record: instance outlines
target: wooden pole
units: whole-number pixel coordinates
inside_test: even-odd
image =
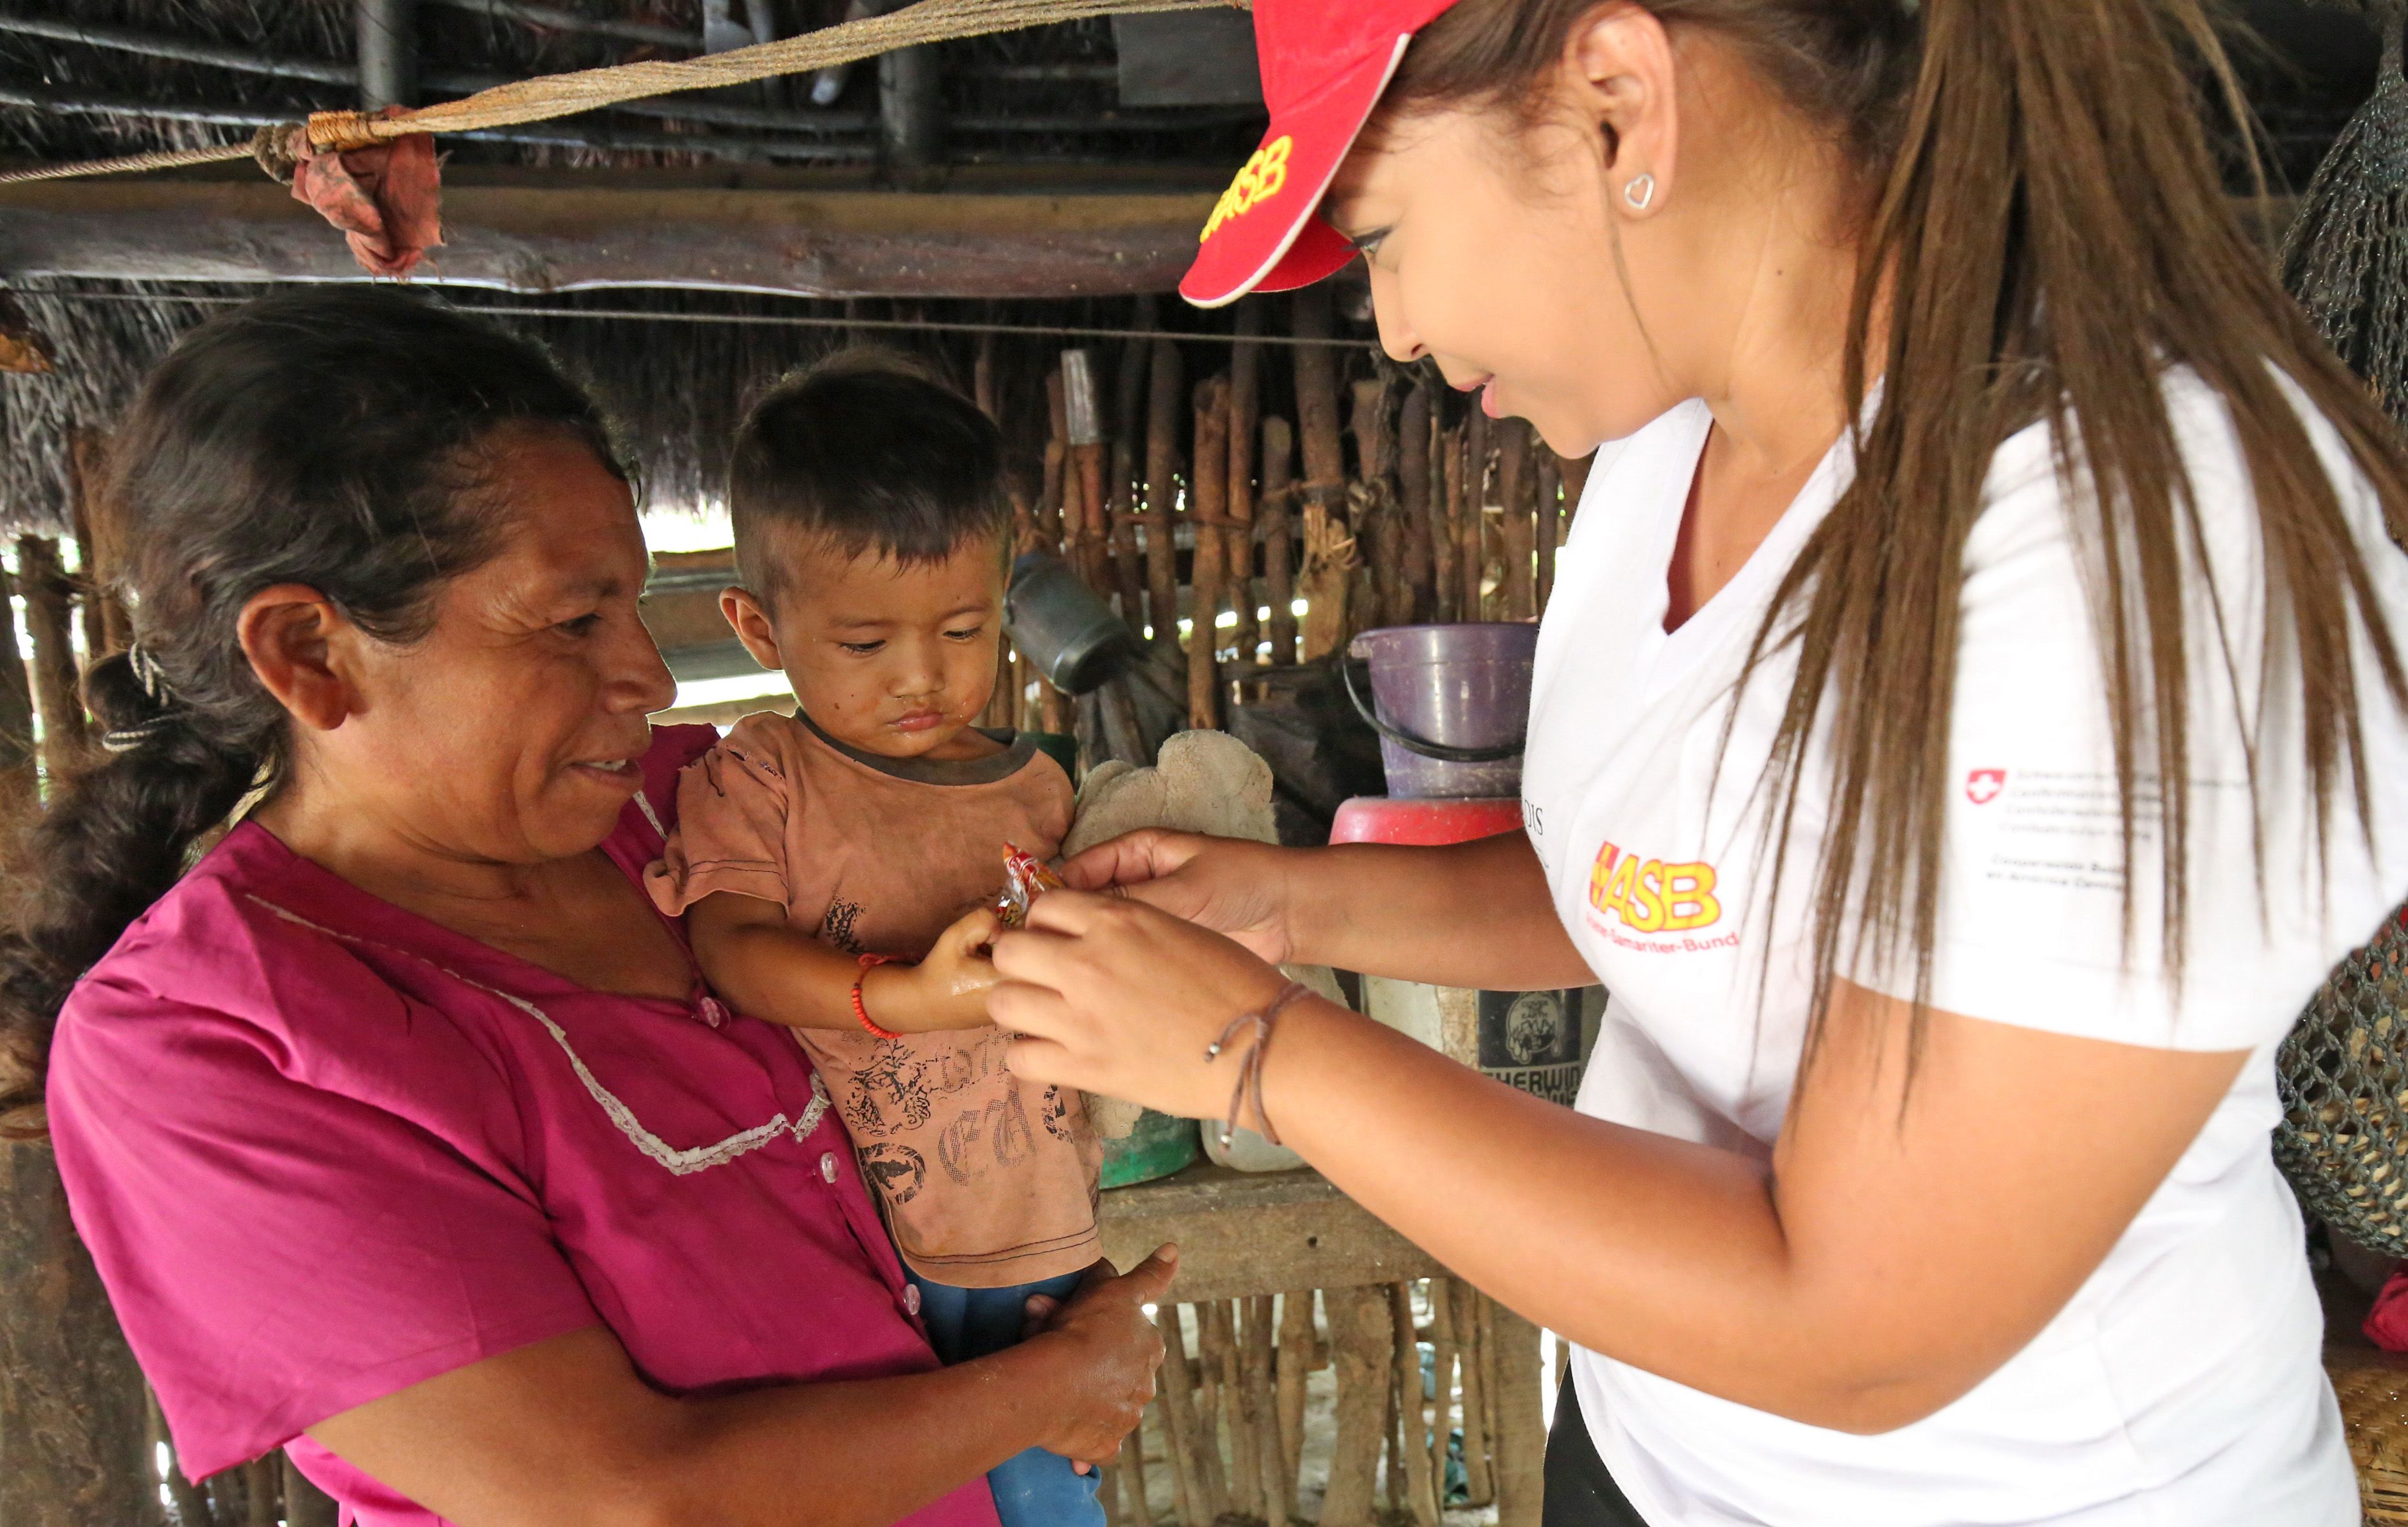
[[[1388,407],[1389,389],[1383,378],[1375,378],[1355,381],[1353,391],[1353,423],[1362,491],[1355,496],[1357,537],[1366,544],[1373,597],[1361,623],[1368,627],[1403,623],[1403,528],[1398,512],[1396,477],[1397,445],[1393,418]]]
[[[1106,452],[1098,396],[1090,352],[1076,349],[1064,351],[1061,360],[1068,460],[1065,469],[1066,488],[1075,479],[1078,491],[1079,517],[1069,528],[1079,547],[1075,564],[1091,588],[1103,592],[1109,586],[1110,520],[1104,492]]]
[[[878,58],[880,149],[888,177],[906,189],[930,191],[941,180],[946,150],[946,115],[943,82],[943,52],[932,43],[891,50]]]
[[[1438,1497],[1433,1485],[1429,1434],[1416,1328],[1411,1302],[1410,1283],[1390,1285],[1388,1294],[1395,1329],[1396,1370],[1403,1446],[1400,1462],[1406,1484],[1408,1507],[1416,1520],[1427,1527],[1440,1527]]]
[[[169,1436],[156,1394],[146,1382],[143,1386],[146,1435],[144,1452],[155,1459],[165,1453],[168,1463],[164,1480],[179,1527],[217,1527],[208,1494],[186,1477],[180,1458],[169,1445]]]
[[[1562,525],[1562,488],[1561,459],[1541,445],[1535,452],[1537,472],[1536,562],[1536,590],[1534,613],[1543,614],[1552,592],[1555,575],[1556,550],[1560,543]]]
[[[1010,725],[1016,731],[1042,731],[1039,704],[1030,694],[1037,681],[1033,662],[1016,648],[1010,649],[1009,678],[1012,700]]]
[[[122,649],[131,643],[130,618],[113,584],[122,555],[107,492],[107,455],[103,439],[97,431],[78,427],[68,434],[69,499],[81,569],[85,651],[94,657]]]
[[[1244,1408],[1254,1440],[1265,1517],[1275,1527],[1283,1527],[1293,1511],[1297,1479],[1296,1463],[1285,1449],[1273,1378],[1275,1319],[1274,1295],[1254,1295],[1246,1300],[1243,1334]]]
[[[1383,1430],[1386,1442],[1386,1466],[1383,1471],[1385,1502],[1390,1520],[1410,1520],[1414,1515],[1409,1502],[1404,1463],[1404,1437],[1398,1377],[1392,1361],[1390,1365]]]
[[[1338,504],[1344,481],[1343,446],[1339,415],[1339,379],[1336,351],[1327,345],[1307,344],[1295,348],[1295,378],[1305,482],[1309,493],[1317,492],[1325,503]],[[1295,336],[1304,339],[1328,339],[1334,332],[1329,289],[1323,285],[1303,288],[1292,295],[1292,326]]]
[[[1281,1455],[1290,1486],[1298,1488],[1308,1375],[1320,1364],[1314,1318],[1315,1292],[1310,1289],[1292,1291],[1281,1295],[1275,1363],[1277,1424],[1281,1441]]]
[[[1459,570],[1463,578],[1459,621],[1476,622],[1485,619],[1484,585],[1486,570],[1485,528],[1492,421],[1475,405],[1464,429],[1463,500],[1464,515],[1460,526]]]
[[[0,827],[14,821],[20,813],[35,808],[38,795],[34,736],[35,706],[27,663],[19,642],[13,607],[14,580],[5,568],[0,568]]]
[[[1539,1328],[1506,1306],[1487,1300],[1495,1359],[1497,1426],[1494,1436],[1499,1527],[1536,1527],[1541,1520],[1546,1440],[1541,1385],[1543,1378]]]
[[[999,427],[1003,422],[996,373],[996,335],[991,332],[978,335],[973,360],[973,400],[977,407]],[[997,312],[996,304],[984,304],[984,318],[991,321]]]
[[[282,1462],[283,1493],[287,1527],[337,1527],[338,1510],[337,1503],[298,1470],[287,1453]]]
[[[1013,670],[1012,652],[1009,641],[997,641],[996,670],[989,699],[981,715],[979,724],[988,728],[1012,728],[1016,721],[1017,706],[1012,686]]]
[[[1173,506],[1177,493],[1177,424],[1184,399],[1182,368],[1176,345],[1165,339],[1154,341],[1152,351],[1145,481],[1145,521],[1147,532],[1148,617],[1158,647],[1175,656],[1178,651],[1176,596],[1177,587]]]
[[[1451,431],[1438,430],[1436,449],[1440,465],[1439,483],[1440,492],[1433,533],[1433,574],[1436,586],[1434,619],[1444,622],[1464,620],[1463,577],[1458,567],[1462,560],[1463,523],[1466,513],[1465,464],[1466,450],[1461,428]]]
[[[1187,657],[1189,725],[1203,731],[1220,725],[1217,659],[1218,632],[1217,620],[1223,589],[1226,539],[1219,511],[1227,502],[1229,380],[1216,375],[1198,385],[1195,392],[1194,473],[1189,501],[1195,545],[1191,579],[1191,633]]]
[[[1085,449],[1071,444],[1065,450],[1060,495],[1060,527],[1066,559],[1079,577],[1092,588],[1102,587],[1101,580],[1106,574],[1103,545],[1094,538],[1093,526],[1103,516],[1087,497],[1088,486],[1082,458]]]
[[[1065,492],[1070,481],[1066,406],[1062,375],[1057,369],[1048,375],[1046,381],[1050,431],[1042,458],[1043,485],[1039,508],[1039,526],[1049,549],[1069,556],[1068,538],[1070,516],[1066,512]]]
[[[1440,1509],[1446,1507],[1448,1491],[1446,1471],[1456,1387],[1457,1346],[1455,1336],[1452,1279],[1435,1277],[1428,1281],[1434,1367],[1435,1422],[1431,1437],[1431,1463]]]
[[[1068,466],[1067,408],[1062,373],[1057,369],[1048,375],[1045,385],[1050,432],[1042,455],[1042,489],[1033,515],[1033,538],[1039,549],[1070,555],[1065,525],[1079,509],[1065,500],[1066,492],[1074,491]],[[1027,678],[1033,675],[1039,690],[1037,727],[1049,734],[1068,735],[1074,730],[1070,702],[1045,677],[1035,674],[1034,664],[1022,656],[1015,663],[1015,692],[1024,692]]]
[[[1209,1304],[1193,1305],[1197,1317],[1196,1405],[1197,1461],[1208,1517],[1215,1522],[1231,1511],[1231,1497],[1221,1452],[1221,1345]]]
[[[1369,1287],[1324,1290],[1337,1364],[1336,1435],[1320,1527],[1369,1527],[1392,1381],[1392,1333],[1384,1289]]]
[[[1236,1304],[1216,1300],[1200,1307],[1210,1322],[1212,1349],[1219,1377],[1222,1419],[1229,1442],[1228,1504],[1232,1511],[1250,1520],[1268,1520],[1256,1433],[1247,1392]]]
[[[1150,343],[1133,338],[1124,343],[1115,379],[1115,407],[1110,464],[1111,486],[1107,519],[1123,617],[1134,633],[1145,625],[1142,607],[1145,580],[1140,558],[1134,511],[1137,474],[1137,449],[1145,428],[1145,391],[1150,361]]]
[[[1142,1417],[1139,1427],[1128,1438],[1124,1457],[1126,1467],[1129,1515],[1137,1527],[1155,1527],[1149,1494],[1149,1477],[1145,1453],[1145,1432]],[[1162,1423],[1156,1415],[1157,1428]]]
[[[1134,195],[1118,186],[1076,187],[1077,167],[1056,162],[1045,173],[1064,194],[1035,196],[1014,185],[920,195],[867,187],[823,193],[779,184],[738,188],[724,165],[681,187],[576,170],[526,171],[505,186],[445,185],[446,279],[537,294],[587,285],[649,285],[775,293],[819,299],[1055,298],[1170,291],[1197,253],[1196,235],[1217,192]],[[329,239],[320,218],[264,177],[253,182],[174,178],[71,181],[9,188],[5,265],[12,284],[27,275],[79,276],[98,280],[357,280],[361,275],[340,237]],[[724,155],[736,140],[688,134],[634,135],[613,128],[614,138],[649,137],[656,147],[696,141]],[[56,7],[53,15],[80,18],[88,7]],[[1125,180],[1125,167],[1096,166]]]
[[[1527,425],[1517,420],[1503,423],[1498,459],[1498,497],[1502,507],[1501,542],[1504,563],[1504,620],[1528,620],[1536,611],[1534,575],[1534,512],[1535,482],[1532,468],[1532,440]]]
[[[0,1145],[0,1521],[10,1527],[90,1527],[93,1524],[156,1523],[161,1520],[160,1480],[148,1448],[144,1381],[117,1325],[91,1260],[74,1234],[51,1153],[45,1145]]]
[[[1596,460],[1594,452],[1587,456],[1573,458],[1558,458],[1564,488],[1564,518],[1567,530],[1576,516]]]
[[[1406,393],[1398,425],[1399,453],[1399,506],[1402,523],[1401,606],[1397,613],[1398,624],[1435,620],[1433,493],[1433,414],[1436,399],[1430,383],[1425,378]]]
[[[1307,607],[1302,633],[1302,656],[1308,664],[1344,649],[1353,631],[1354,587],[1361,564],[1357,539],[1347,532],[1345,518],[1317,503],[1308,503],[1304,511],[1304,565],[1301,584]]]
[[[1186,1354],[1179,1305],[1166,1302],[1158,1306],[1155,1323],[1166,1347],[1158,1385],[1159,1415],[1167,1457],[1171,1466],[1180,1527],[1213,1520],[1204,1510],[1206,1504],[1196,1451],[1191,1370]]]
[[[1450,1281],[1449,1295],[1455,1331],[1461,1353],[1466,1472],[1469,1504],[1476,1507],[1493,1505],[1495,1498],[1493,1474],[1490,1462],[1488,1417],[1484,1358],[1480,1334],[1479,1306],[1484,1297],[1468,1283]]]
[[[1261,642],[1254,545],[1256,450],[1260,407],[1261,346],[1241,342],[1233,348],[1230,379],[1227,485],[1226,577],[1236,621],[1232,638],[1240,670],[1256,664]],[[1241,335],[1259,335],[1263,317],[1259,305],[1244,304],[1237,314],[1237,331]]]
[[[55,777],[80,753],[87,737],[86,719],[79,691],[79,671],[72,636],[71,585],[63,569],[55,543],[31,535],[19,537],[18,548],[18,591],[26,603],[26,626],[32,644],[32,677],[43,731],[43,756],[46,768]]]
[[[1340,415],[1340,377],[1336,351],[1326,345],[1308,344],[1295,349],[1295,383],[1303,479],[1297,497],[1297,521],[1309,529],[1316,523],[1312,510],[1322,510],[1321,532],[1326,543],[1332,546],[1347,540],[1344,450]],[[1334,334],[1334,319],[1328,287],[1321,285],[1301,289],[1292,295],[1292,331],[1298,338],[1326,339]],[[1341,646],[1347,635],[1345,611],[1328,610],[1314,618],[1313,629]],[[1344,581],[1327,589],[1307,588],[1307,600],[1348,600]],[[1307,660],[1322,655],[1308,644]]]
[[[271,1455],[238,1466],[242,1480],[245,1514],[242,1527],[274,1527],[282,1519],[281,1499],[282,1472],[280,1454]]]
[[[419,70],[415,0],[355,0],[356,43],[361,108],[371,113],[393,106],[416,106]]]
[[[1274,417],[1262,421],[1262,486],[1260,510],[1264,553],[1265,598],[1269,610],[1268,637],[1272,665],[1287,665],[1297,662],[1298,630],[1294,607],[1295,514],[1293,484],[1294,430],[1287,421]]]

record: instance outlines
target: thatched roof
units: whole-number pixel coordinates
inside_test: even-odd
[[[842,330],[525,316],[512,321],[554,348],[622,419],[655,501],[704,501],[718,492],[724,444],[751,392],[784,370],[849,337]],[[960,157],[1011,153],[1056,163],[1096,158],[1150,166],[1184,161],[1226,171],[1252,145],[1260,119],[1246,111],[1194,112],[1159,130],[1129,131],[1107,64],[1115,57],[1112,27],[1099,21],[947,44],[947,93]],[[68,427],[106,428],[149,365],[187,327],[256,288],[51,283],[25,283],[17,293],[59,362],[50,375],[0,378],[0,528],[56,526],[62,514]],[[2282,177],[2299,185],[2372,81],[2372,38],[2358,17],[2293,0],[2243,0],[2238,9],[2273,45],[2242,58]],[[82,100],[227,103],[279,120],[352,101],[349,89],[0,31],[0,83]],[[344,63],[355,48],[351,0],[8,0],[6,12],[204,40],[265,55]],[[431,85],[450,75],[518,76],[626,60],[666,46],[602,33],[549,31],[458,8],[462,0],[421,0],[422,67]],[[0,105],[0,156],[55,159],[229,138],[240,130],[146,116],[73,115]],[[645,289],[516,298],[492,291],[462,293],[461,302],[496,308],[601,308],[825,319],[846,316],[843,304]],[[1137,326],[1141,298],[1061,303],[856,303],[855,317]],[[1028,467],[1045,435],[1041,378],[1067,340],[1008,336],[992,341],[1011,437]],[[447,146],[459,164],[587,165],[597,177],[638,166],[718,164],[703,156],[466,140]],[[587,16],[698,35],[702,0],[547,0]],[[610,112],[567,123],[578,132],[776,138],[773,132]],[[861,68],[831,111],[857,124],[812,139],[866,142],[874,132],[875,69]],[[866,335],[934,352],[967,384],[980,342],[965,334]],[[837,20],[845,0],[776,0],[787,32]],[[1227,332],[1229,314],[1194,314],[1171,299],[1161,302],[1158,321],[1184,332]],[[1266,365],[1266,410],[1285,408],[1286,365]],[[1198,345],[1186,368],[1194,379],[1226,363]],[[1044,132],[990,130],[1002,118],[1044,119]],[[1108,370],[1121,356],[1118,343],[1090,345]],[[776,110],[812,110],[797,89]],[[758,96],[718,104],[768,110]]]
[[[238,139],[248,120],[280,121],[357,103],[354,85],[165,56],[159,50],[220,49],[322,74],[349,68],[356,49],[353,0],[9,0],[5,19],[83,29],[89,41],[0,28],[0,98],[46,102],[0,106],[0,159],[55,161]],[[1254,106],[1122,110],[1116,95],[1114,29],[1101,20],[943,44],[950,164],[1123,164],[1214,185],[1254,144],[1263,119]],[[0,529],[57,526],[63,514],[68,428],[105,428],[174,336],[255,288],[24,280],[14,291],[58,361],[53,373],[0,379]],[[655,498],[688,503],[716,492],[721,447],[752,389],[849,336],[830,329],[533,318],[515,321],[591,379],[624,422]],[[862,64],[829,107],[812,105],[806,78],[757,89],[685,95],[541,125],[525,136],[589,139],[590,148],[462,136],[443,143],[456,169],[507,165],[585,171],[713,170],[740,150],[758,162],[859,179],[875,177],[878,69]],[[460,0],[421,0],[417,35],[423,98],[442,98],[495,80],[691,52],[704,27],[702,0],[546,0],[543,7],[620,26],[616,32],[531,26],[523,14],[481,14]],[[517,301],[490,292],[461,298],[488,306],[739,312],[758,316],[843,317],[841,305],[647,289]],[[1137,309],[1122,299],[1106,305],[1031,305],[1001,315],[971,303],[923,303],[912,310],[926,317],[1128,324]],[[847,0],[769,0],[783,36],[842,20]],[[937,350],[967,384],[977,344],[970,337],[881,334],[882,341]],[[1044,352],[1046,342],[1005,339],[999,351]],[[849,157],[834,161],[808,154],[832,146]],[[1032,405],[1042,437],[1042,392]]]
[[[1238,308],[1200,314],[1172,300],[1113,298],[1065,303],[885,302],[832,303],[718,293],[638,289],[521,297],[476,290],[452,296],[544,344],[596,394],[617,423],[652,503],[669,507],[715,503],[724,484],[725,443],[753,395],[785,371],[842,345],[867,340],[924,354],[969,392],[982,346],[1019,472],[1034,477],[1048,431],[1044,378],[1070,345],[1092,350],[1107,408],[1129,342],[1030,332],[987,335],[943,329],[949,322],[1125,329],[1161,325],[1174,337],[1188,335],[1185,373],[1191,383],[1228,365],[1228,345],[1201,337],[1231,334]],[[18,287],[15,294],[54,354],[50,373],[0,377],[0,533],[63,527],[69,428],[107,429],[130,399],[145,371],[183,332],[259,289],[223,286],[127,287],[53,282]],[[1266,411],[1291,409],[1289,351],[1276,350],[1263,367]],[[1283,300],[1254,297],[1268,334],[1288,332]],[[1348,331],[1363,342],[1348,364],[1370,366],[1370,332],[1358,316]],[[810,323],[683,321],[710,315],[809,320]],[[667,320],[557,315],[579,312],[669,314]]]
[[[49,161],[236,140],[250,121],[295,120],[311,109],[357,107],[357,89],[339,80],[295,78],[130,50],[143,44],[195,44],[323,72],[351,66],[357,43],[351,0],[11,0],[7,17],[89,28],[90,43],[0,28],[0,86],[46,104],[0,105],[0,154]],[[942,44],[952,163],[1091,160],[1224,167],[1251,149],[1263,118],[1253,106],[1121,110],[1113,77],[1114,32],[1110,21],[1091,21]],[[770,162],[865,164],[874,158],[878,70],[866,64],[851,70],[842,96],[826,107],[810,102],[807,78],[666,98],[485,137],[445,141],[460,163],[566,166],[710,165],[738,156]],[[496,81],[649,58],[691,56],[695,47],[533,24],[520,15],[482,14],[453,0],[423,0],[416,25],[423,99],[449,98]],[[703,27],[701,0],[549,0],[543,8],[699,42]],[[767,0],[784,36],[841,21],[846,0]]]

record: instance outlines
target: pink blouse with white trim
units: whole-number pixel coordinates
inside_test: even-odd
[[[937,1365],[908,1306],[908,1289],[824,1090],[790,1035],[701,997],[683,1004],[598,993],[383,902],[293,853],[264,828],[242,824],[137,923],[74,992],[59,1024],[48,1091],[50,1126],[74,1219],[161,1403],[187,1472],[199,1477],[281,1446],[365,1527],[424,1527],[437,1519],[299,1436],[319,1420],[470,1363],[600,1321],[614,1331],[647,1380],[672,1393],[924,1371]],[[604,847],[641,903],[641,870],[660,852],[677,770],[717,740],[707,726],[656,730],[642,790]],[[995,1527],[987,1486],[976,1479],[909,1520],[913,1527]]]

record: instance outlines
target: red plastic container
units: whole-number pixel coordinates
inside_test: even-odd
[[[1521,802],[1513,797],[1460,799],[1402,799],[1387,797],[1358,797],[1346,801],[1336,813],[1330,836],[1332,844],[1370,843],[1412,846],[1445,846],[1522,831]]]

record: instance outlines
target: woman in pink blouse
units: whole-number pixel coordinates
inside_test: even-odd
[[[1092,1283],[1020,1348],[939,1369],[823,1087],[788,1035],[727,1010],[702,988],[678,924],[656,916],[638,885],[674,811],[676,770],[714,740],[709,728],[649,728],[673,686],[636,612],[648,564],[628,486],[593,407],[531,347],[389,289],[309,293],[264,300],[195,332],[153,374],[118,441],[137,645],[91,676],[108,755],[59,791],[21,865],[31,910],[0,941],[0,1012],[13,1125],[37,1128],[41,1095],[74,1214],[194,1477],[282,1447],[361,1523],[840,1523],[992,1527],[984,1472],[1033,1445],[1093,1463],[1111,1457],[1149,1396],[1161,1346],[1140,1310],[1168,1285],[1168,1260]],[[187,852],[257,788],[258,803],[185,874]]]

